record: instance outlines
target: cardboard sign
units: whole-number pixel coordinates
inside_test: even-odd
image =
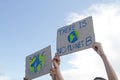
[[[93,24],[92,17],[91,15],[90,17],[88,17],[84,19],[77,22],[73,23],[70,25],[68,25],[59,29],[58,28],[57,35],[57,53],[60,55],[64,55],[78,51],[92,47],[92,45],[95,40],[94,32],[93,28]]]
[[[49,46],[45,48],[30,55],[26,57],[26,78],[29,80],[33,79],[34,78],[38,77],[45,74],[49,73],[52,66],[51,50],[51,46]]]

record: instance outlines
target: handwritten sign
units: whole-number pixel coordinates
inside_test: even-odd
[[[52,60],[51,55],[51,46],[49,46],[45,48],[30,55],[26,57],[26,78],[29,80],[33,79],[34,78],[38,77],[45,74],[49,73],[52,65],[52,61],[50,60]]]
[[[57,53],[60,55],[64,55],[78,51],[86,49],[92,47],[92,45],[95,40],[94,32],[93,28],[93,24],[92,17],[93,16],[88,17],[84,19],[77,22],[73,23],[70,25],[68,25],[58,29],[57,32],[57,46],[56,50],[57,48]]]

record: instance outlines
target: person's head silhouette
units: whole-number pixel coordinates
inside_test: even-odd
[[[101,77],[98,77],[94,78],[94,80],[107,80],[105,78]]]

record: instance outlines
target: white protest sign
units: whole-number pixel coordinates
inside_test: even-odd
[[[51,46],[49,46],[45,48],[30,55],[26,57],[26,73],[25,71],[26,77],[27,79],[30,80],[34,78],[38,77],[45,74],[49,73],[52,66],[52,62],[51,59],[52,61],[51,54]]]
[[[88,17],[84,19],[66,26],[58,29],[57,32],[57,53],[60,55],[64,55],[78,51],[85,49],[91,48],[93,43],[95,40],[94,32],[93,28],[93,24],[92,17],[93,16]]]

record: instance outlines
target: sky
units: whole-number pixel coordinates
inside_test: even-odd
[[[85,18],[89,16],[93,16],[93,21],[94,29],[96,40],[97,42],[101,42],[103,46],[105,52],[118,77],[119,77],[120,80],[120,57],[119,59],[120,53],[120,48],[119,50],[120,44],[120,33],[119,29],[120,23],[119,25],[120,17],[120,1],[118,0],[89,0],[91,1],[85,0],[69,0],[64,1],[62,0],[58,1],[52,0],[46,0],[42,1],[38,0],[0,0],[0,54],[0,80],[22,80],[25,75],[25,57],[39,50],[48,46],[49,45],[51,45],[52,53],[52,58],[55,54],[56,50],[56,45],[57,29],[66,25]],[[91,48],[86,50],[85,50],[74,53],[67,55],[61,57],[61,63],[60,67],[64,78],[66,80],[93,80],[96,76],[105,77],[107,80],[107,77],[103,63],[100,57]],[[51,78],[49,74],[37,78],[33,80],[51,80]]]

